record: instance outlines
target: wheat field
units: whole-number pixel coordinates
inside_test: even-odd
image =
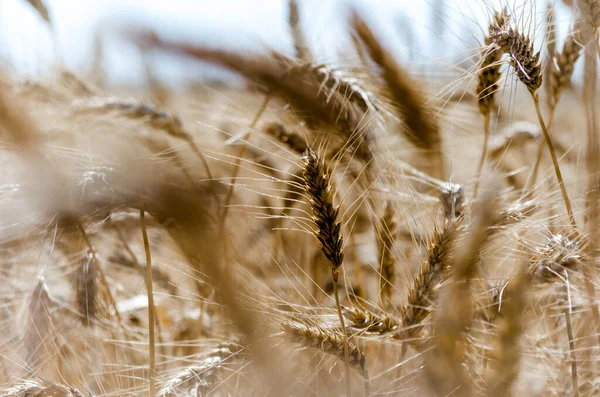
[[[261,55],[169,40],[150,30],[128,30],[123,38],[143,51],[159,51],[226,69],[242,78],[243,85],[199,83],[175,89],[148,74],[145,88],[111,86],[96,75],[61,69],[48,78],[26,79],[8,71],[0,74],[0,278],[0,395],[5,396],[519,396],[600,396],[600,280],[599,267],[600,209],[598,95],[600,0],[579,0],[562,4],[572,8],[570,28],[564,35],[554,28],[555,2],[517,1],[491,11],[463,62],[435,76],[417,72],[396,56],[358,9],[347,9],[348,61],[338,65],[316,60],[300,23],[300,1],[288,0],[289,32],[294,44],[294,55],[271,50]],[[53,22],[42,0],[27,2],[50,28]],[[582,81],[572,78],[579,67]]]

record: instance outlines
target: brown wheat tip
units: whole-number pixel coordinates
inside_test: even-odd
[[[278,140],[286,145],[293,151],[298,154],[303,154],[307,149],[307,144],[305,139],[297,133],[288,131],[282,124],[278,123],[269,123],[264,130],[266,134],[267,134]]]
[[[397,229],[397,224],[395,220],[395,211],[391,202],[387,202],[383,215],[380,221],[378,245],[379,245],[379,271],[380,275],[379,292],[380,298],[382,305],[387,306],[391,305],[392,299],[392,294],[395,282],[396,275],[395,266],[395,259],[392,250],[396,239]]]
[[[309,150],[304,162],[303,177],[305,185],[305,189],[308,195],[313,214],[312,220],[317,228],[315,235],[320,243],[323,252],[330,262],[332,269],[334,282],[338,282],[339,272],[338,268],[342,265],[344,256],[343,249],[343,239],[341,233],[341,224],[338,220],[338,214],[339,208],[334,205],[334,190],[331,179],[331,174],[324,161],[320,160],[312,150]]]
[[[354,307],[343,307],[343,313],[345,318],[351,322],[351,328],[357,331],[372,334],[382,335],[396,332],[399,329],[400,321],[386,314],[378,314],[368,310],[361,309]]]
[[[490,375],[487,382],[490,396],[505,396],[512,388],[519,374],[519,366],[521,355],[520,338],[523,332],[523,311],[525,306],[524,297],[529,280],[526,272],[522,268],[518,273],[510,282],[510,288],[507,288],[503,300],[502,317],[499,321],[498,328],[498,336],[492,349],[491,356],[492,360]]]
[[[549,100],[551,108],[555,108],[559,101],[561,95],[565,88],[569,86],[574,71],[575,65],[583,50],[582,46],[578,41],[574,31],[570,31],[564,42],[561,53],[557,56],[552,58],[551,61],[554,65],[549,76],[550,86],[550,95]]]
[[[540,62],[540,52],[534,53],[533,45],[530,39],[512,28],[510,28],[497,32],[492,36],[494,44],[500,47],[503,53],[509,55],[510,63],[519,79],[528,89],[532,95],[536,94],[542,83],[542,68]]]
[[[540,280],[548,281],[556,278],[564,273],[565,269],[572,269],[576,268],[582,258],[581,251],[581,244],[577,241],[573,241],[560,234],[550,236],[549,240],[534,259],[530,271]]]
[[[91,326],[96,318],[98,309],[97,304],[97,299],[98,287],[97,283],[98,277],[96,266],[97,266],[96,262],[91,254],[87,254],[81,263],[77,270],[76,301],[77,308],[81,316],[81,320],[84,326]]]
[[[172,136],[180,139],[191,140],[190,136],[184,129],[178,116],[170,115],[164,111],[132,99],[116,98],[112,97],[106,98],[94,97],[92,98],[78,99],[73,102],[73,106],[78,110],[95,111],[118,111],[128,118],[145,120],[149,125],[155,128],[166,132]]]
[[[483,53],[483,60],[478,75],[478,84],[476,89],[476,93],[480,112],[484,116],[490,114],[494,107],[494,98],[495,94],[498,89],[498,82],[501,76],[500,70],[501,64],[502,51],[494,42],[494,37],[508,26],[510,19],[507,8],[504,8],[501,12],[496,11],[494,15],[493,19],[488,28],[488,34],[485,38],[485,43],[487,46]]]
[[[311,326],[295,321],[285,321],[282,326],[284,331],[294,338],[297,343],[305,346],[319,349],[326,353],[337,357],[343,361],[345,360],[344,353],[344,342],[345,336],[338,330],[334,328],[323,328],[317,325]],[[366,377],[365,360],[364,355],[356,344],[349,340],[348,343],[349,350],[350,366],[360,371]]]
[[[44,1],[45,0],[26,0],[36,11],[38,14],[47,24],[51,26],[52,24],[49,13],[48,9]]]
[[[212,351],[208,353],[208,355],[202,362],[197,365],[187,367],[178,373],[164,384],[157,394],[157,397],[191,397],[202,396],[210,392],[217,380],[218,371],[226,363],[237,357],[242,350],[241,346],[235,343],[225,343],[220,345]]]
[[[40,379],[41,380],[25,380],[16,385],[6,389],[0,390],[0,395],[8,397],[83,397],[84,395],[80,392],[72,387]],[[91,397],[93,396],[90,392],[87,396]]]

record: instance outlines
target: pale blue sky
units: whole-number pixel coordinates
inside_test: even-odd
[[[222,47],[258,51],[268,46],[284,51],[291,51],[291,39],[287,24],[287,0],[46,0],[56,27],[55,38],[24,0],[0,0],[0,55],[11,68],[26,75],[45,73],[58,54],[71,69],[86,68],[93,53],[93,40],[96,30],[107,39],[105,69],[115,81],[135,82],[142,78],[140,56],[134,48],[118,39],[116,33],[126,27],[149,27],[164,35],[174,39],[200,42]],[[340,61],[340,55],[348,45],[345,24],[345,12],[352,6],[360,8],[375,25],[379,32],[396,54],[418,67],[436,65],[448,68],[456,59],[464,58],[465,50],[477,44],[470,36],[482,37],[481,26],[485,25],[492,9],[505,2],[500,0],[299,0],[304,28],[314,53],[323,61]],[[194,75],[212,73],[166,57],[159,57],[156,62],[161,74],[171,79]],[[561,30],[565,31],[571,16],[569,10],[559,5]],[[512,0],[509,5],[525,8],[527,16],[531,14],[531,0]],[[545,2],[538,0],[535,24],[541,26]],[[445,4],[443,23],[435,17],[439,4]]]

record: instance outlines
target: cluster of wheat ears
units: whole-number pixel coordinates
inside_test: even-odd
[[[600,0],[580,0],[571,5],[573,21],[565,38],[555,32],[553,3],[535,13],[540,3],[491,11],[489,26],[470,56],[471,65],[437,88],[427,75],[418,79],[396,59],[360,13],[351,10],[347,23],[355,64],[346,68],[314,63],[304,35],[297,1],[289,0],[289,22],[296,53],[248,54],[168,41],[148,32],[128,33],[126,38],[146,52],[158,50],[214,64],[239,74],[246,82],[243,88],[207,85],[176,93],[157,82],[148,68],[148,89],[138,93],[145,101],[105,94],[110,88],[95,78],[82,78],[64,69],[50,81],[21,81],[4,73],[0,82],[1,179],[0,312],[0,396],[260,396],[531,395],[600,395],[600,277],[598,270],[600,228],[600,153],[596,94],[599,47]],[[544,14],[544,40],[535,44],[532,17]],[[585,59],[581,89],[570,82],[579,58]],[[42,1],[28,1],[49,26],[53,24]]]

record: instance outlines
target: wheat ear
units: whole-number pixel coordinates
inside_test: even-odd
[[[493,19],[488,28],[488,34],[485,38],[486,49],[484,51],[482,57],[482,61],[478,75],[478,84],[476,89],[476,93],[480,112],[484,118],[484,141],[481,159],[480,159],[477,171],[475,191],[474,195],[476,195],[478,190],[481,174],[487,155],[489,142],[490,118],[491,113],[494,108],[494,104],[495,94],[498,89],[498,82],[501,76],[500,70],[501,64],[502,51],[494,42],[494,38],[497,33],[505,29],[509,22],[509,17],[507,9],[505,8],[500,12],[495,12]]]
[[[192,150],[198,157],[202,163],[208,178],[212,180],[212,173],[209,165],[205,157],[196,144],[192,136],[187,132],[178,116],[169,114],[165,111],[148,104],[143,103],[132,99],[128,99],[112,97],[107,98],[95,97],[74,100],[72,106],[79,111],[119,111],[126,117],[133,119],[138,119],[144,121],[154,128],[165,132],[172,137],[186,141]]]
[[[396,239],[397,227],[394,208],[391,202],[387,202],[383,215],[379,223],[379,237],[378,241],[379,251],[379,296],[382,307],[391,307],[392,303],[392,294],[396,278],[395,269],[395,259],[392,250]]]
[[[365,363],[365,357],[357,345],[353,343],[348,343],[344,333],[334,328],[326,328],[315,325],[309,325],[296,321],[285,321],[282,326],[284,331],[295,339],[296,342],[306,346],[319,349],[326,353],[342,359],[353,368],[357,369],[364,376],[366,376]],[[345,350],[349,350],[348,355]]]
[[[316,227],[315,235],[321,245],[322,251],[329,261],[331,266],[336,306],[343,336],[346,365],[346,394],[351,397],[351,383],[349,371],[350,363],[348,341],[344,320],[342,315],[338,287],[339,269],[342,265],[344,256],[343,249],[343,238],[341,232],[341,224],[338,220],[339,208],[334,205],[334,190],[331,179],[331,174],[324,161],[320,160],[313,151],[309,150],[304,162],[303,176],[305,184],[305,190],[308,195],[313,214],[312,220]]]
[[[420,332],[424,325],[424,323],[432,310],[432,305],[435,301],[437,288],[442,279],[443,274],[446,272],[450,263],[450,253],[457,228],[464,218],[462,217],[454,221],[447,224],[443,230],[435,230],[433,240],[428,249],[426,257],[421,263],[419,272],[408,292],[407,302],[401,311],[402,325],[404,330],[403,334],[397,335],[407,339],[409,343],[415,343],[414,339]]]
[[[381,69],[381,76],[385,82],[389,92],[394,101],[393,105],[403,118],[408,129],[406,136],[414,144],[420,148],[427,150],[429,154],[435,156],[436,167],[433,168],[440,174],[440,179],[445,179],[445,169],[442,154],[442,142],[438,123],[427,107],[425,99],[419,91],[415,83],[408,74],[394,59],[390,52],[385,49],[366,23],[354,12],[351,22],[354,30],[365,46],[370,57]]]
[[[492,226],[496,217],[493,198],[491,192],[487,192],[481,199],[474,212],[475,219],[465,240],[460,246],[456,245],[452,248],[454,254],[451,263],[452,276],[451,281],[446,287],[438,309],[435,324],[435,334],[434,339],[436,346],[433,351],[429,353],[428,372],[437,390],[445,395],[451,391],[460,389],[459,395],[470,396],[472,388],[472,380],[468,378],[463,365],[468,341],[466,334],[473,320],[473,299],[471,291],[471,285],[478,270],[478,265],[484,248],[492,232]]]
[[[526,37],[511,28],[496,34],[494,38],[496,44],[502,48],[503,52],[509,55],[510,63],[519,79],[527,88],[530,93],[535,105],[537,117],[543,132],[546,144],[550,152],[556,176],[562,195],[570,222],[575,234],[577,231],[577,225],[573,213],[572,207],[567,193],[554,146],[541,112],[538,91],[542,83],[542,68],[539,62],[540,53],[534,53],[533,45],[528,37]]]
[[[384,334],[396,333],[400,327],[401,321],[385,313],[378,314],[366,309],[360,309],[356,307],[343,307],[343,313],[347,320],[351,322],[350,328],[359,332],[363,332],[369,334],[386,335]]]

